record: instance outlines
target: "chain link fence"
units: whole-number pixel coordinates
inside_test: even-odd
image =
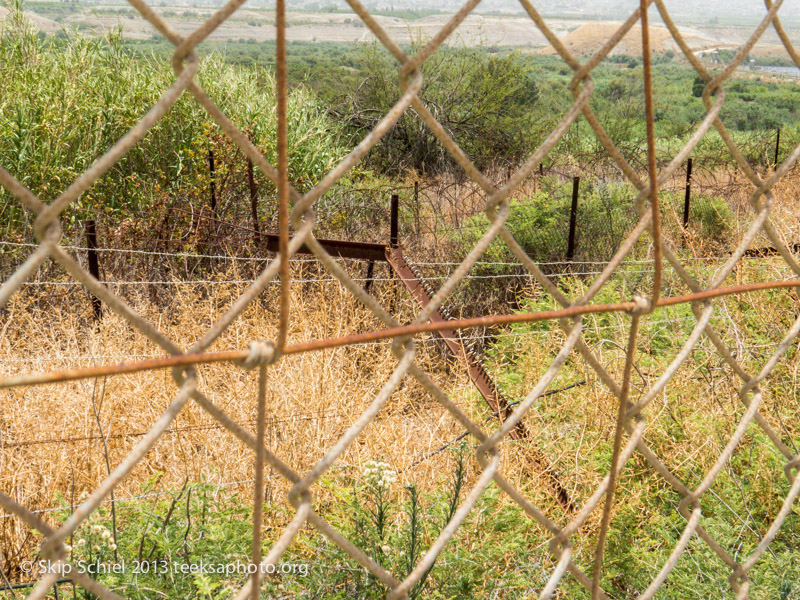
[[[679,508],[686,522],[678,543],[640,598],[654,598],[693,538],[698,535],[728,567],[728,583],[738,599],[749,597],[749,573],[784,524],[800,491],[799,458],[760,411],[762,385],[798,336],[800,317],[796,318],[777,347],[756,373],[746,370],[713,327],[716,297],[799,286],[800,267],[769,221],[774,201],[772,189],[800,156],[799,146],[765,179],[747,161],[718,116],[725,99],[725,82],[768,27],[774,28],[796,65],[800,59],[778,18],[781,1],[766,0],[768,12],[730,64],[715,76],[709,73],[687,45],[661,0],[643,1],[595,56],[581,64],[559,40],[529,0],[520,0],[523,8],[573,72],[573,104],[545,142],[500,186],[477,169],[416,95],[423,83],[418,69],[475,9],[480,0],[469,0],[417,54],[409,57],[358,0],[347,0],[355,13],[397,61],[401,98],[361,143],[311,190],[302,195],[288,187],[286,165],[285,4],[277,1],[278,163],[274,168],[219,109],[195,79],[200,65],[194,48],[240,8],[244,0],[230,0],[188,37],[179,36],[144,0],[128,1],[174,48],[175,81],[140,122],[48,205],[0,167],[0,183],[37,217],[32,228],[39,243],[0,288],[0,308],[48,258],[58,263],[78,282],[170,356],[141,362],[14,377],[0,381],[0,389],[170,367],[176,390],[173,401],[132,450],[57,530],[6,493],[0,493],[1,507],[44,535],[39,556],[62,564],[69,560],[64,541],[91,515],[165,433],[187,403],[195,403],[254,452],[253,564],[276,564],[303,526],[311,525],[390,589],[389,599],[404,598],[425,575],[492,481],[550,534],[550,549],[556,564],[538,597],[553,597],[568,572],[590,592],[592,598],[610,598],[600,584],[611,510],[620,472],[636,455],[682,497]],[[191,94],[232,141],[279,189],[281,250],[219,320],[189,348],[180,347],[80,266],[61,243],[60,215],[149,131],[184,93]],[[317,242],[320,198],[387,133],[403,112],[414,110],[477,187],[486,222],[464,257],[411,325],[402,325]],[[315,485],[378,414],[404,377],[414,377],[478,444],[475,457],[483,470],[446,526],[406,576],[399,579],[339,532],[313,508]],[[600,142],[636,192],[630,230],[580,298],[569,298],[530,256],[510,223],[510,198],[580,115],[590,124]],[[551,520],[504,476],[500,446],[554,380],[567,359],[576,353],[619,401],[614,446],[608,473],[588,500],[562,523]],[[299,474],[265,443],[265,398],[270,368],[285,356],[377,340],[391,340],[397,366],[370,404],[312,469]],[[491,433],[468,417],[415,361],[415,335],[425,332],[557,319],[566,338],[552,363],[500,427]],[[753,221],[708,285],[703,285],[690,274],[663,235],[657,188],[671,179],[710,128],[716,128],[752,187]],[[673,473],[645,441],[646,408],[663,391],[700,341],[707,339],[740,379],[739,396],[745,410],[723,451],[696,487],[690,487]],[[748,555],[732,554],[704,528],[701,502],[750,426],[759,427],[783,457],[790,490],[761,541]],[[656,9],[686,58],[707,83],[702,97],[708,113],[691,139],[661,171],[655,169],[647,7]],[[646,181],[623,157],[591,111],[592,70],[605,59],[627,32],[640,21],[643,26],[645,101],[647,105],[649,177]],[[287,344],[290,275],[288,262],[304,244],[321,264],[386,327],[344,337]],[[462,319],[438,325],[427,320],[444,303],[492,244],[500,244],[562,308],[552,311]],[[630,391],[640,325],[655,308],[690,303],[696,322],[677,355],[650,388],[633,403]],[[256,371],[259,392],[255,436],[208,397],[196,373],[202,364],[229,361]],[[281,282],[281,325],[275,340],[253,340],[248,350],[209,353],[209,347],[276,278]],[[583,314],[617,312],[631,318],[621,380],[613,375],[584,340]],[[653,245],[652,284],[646,293],[606,305],[591,302],[640,239]],[[721,286],[758,235],[765,235],[795,275],[783,280],[730,287]],[[261,556],[261,512],[266,468],[292,485],[287,498],[294,516],[266,556]],[[591,575],[578,566],[570,540],[596,510],[603,514]],[[662,271],[668,264],[691,292],[680,296],[661,297]],[[70,578],[94,595],[111,600],[120,596],[74,568]],[[28,597],[43,598],[59,578],[57,571],[43,575]],[[265,570],[258,569],[235,596],[256,598]],[[324,204],[323,213],[337,210],[335,200]],[[295,231],[289,235],[289,217]]]

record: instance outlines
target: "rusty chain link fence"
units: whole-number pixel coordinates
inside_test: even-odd
[[[196,80],[199,62],[194,49],[245,2],[230,0],[188,37],[180,37],[144,0],[129,0],[130,4],[175,46],[173,61],[176,79],[153,108],[121,139],[51,203],[43,202],[0,166],[0,183],[36,216],[34,232],[39,244],[0,288],[1,308],[48,257],[62,266],[78,282],[170,355],[137,363],[8,378],[0,382],[0,389],[159,368],[171,368],[176,388],[174,400],[132,450],[57,530],[6,494],[0,494],[0,506],[45,536],[39,556],[55,561],[69,561],[64,542],[92,514],[160,438],[187,403],[196,403],[255,453],[252,563],[276,563],[304,525],[311,525],[388,587],[390,599],[405,598],[429,569],[492,481],[551,535],[550,549],[556,565],[538,597],[553,597],[567,571],[597,598],[609,598],[600,585],[604,550],[619,471],[637,454],[682,497],[679,508],[686,525],[669,557],[640,598],[654,598],[694,536],[699,536],[728,567],[729,585],[738,599],[749,597],[749,573],[783,525],[800,491],[799,459],[759,411],[763,383],[800,333],[800,317],[796,318],[779,345],[757,373],[747,372],[711,325],[716,297],[800,286],[800,265],[782,242],[769,219],[774,200],[771,190],[800,155],[799,146],[764,180],[746,160],[718,116],[725,101],[725,82],[768,27],[774,28],[796,65],[800,60],[777,16],[782,1],[766,0],[766,15],[731,63],[712,76],[687,45],[661,0],[644,1],[591,59],[581,64],[553,33],[530,0],[519,0],[525,11],[574,73],[570,88],[575,101],[543,144],[499,188],[473,165],[416,95],[424,83],[418,67],[439,48],[480,2],[469,0],[417,54],[409,57],[357,0],[347,0],[355,13],[397,61],[401,98],[359,145],[307,193],[300,195],[287,184],[285,0],[276,2],[277,62],[278,165],[272,166],[210,98]],[[140,140],[183,93],[190,93],[229,137],[279,189],[280,252],[230,308],[191,348],[181,348],[81,267],[61,244],[60,214]],[[315,203],[390,130],[402,113],[414,110],[483,193],[484,210],[491,224],[411,325],[402,325],[341,267],[317,240]],[[413,376],[477,441],[475,456],[482,471],[453,517],[405,578],[399,579],[330,525],[314,508],[314,485],[377,415],[404,377]],[[504,224],[509,215],[508,198],[582,114],[620,170],[636,189],[637,224],[581,298],[568,298],[524,251]],[[569,355],[577,352],[619,402],[612,458],[608,473],[589,499],[565,522],[553,522],[504,477],[500,445],[551,384]],[[299,474],[265,443],[265,405],[270,367],[285,355],[384,339],[390,341],[397,362],[393,372],[368,407],[311,470]],[[415,335],[421,332],[557,319],[565,333],[565,341],[542,377],[493,434],[471,420],[415,362]],[[744,237],[707,286],[696,281],[662,237],[657,186],[669,180],[709,129],[715,127],[753,187],[751,201],[756,214]],[[708,339],[741,380],[738,394],[745,410],[726,446],[697,487],[691,488],[674,475],[644,440],[646,406],[663,391],[702,337]],[[732,555],[703,528],[700,502],[752,424],[761,429],[785,459],[784,469],[791,486],[776,517],[750,555]],[[707,83],[702,97],[708,112],[687,144],[663,169],[657,170],[654,148],[653,111],[647,7],[652,3],[684,55]],[[592,72],[636,23],[642,24],[649,174],[645,180],[624,159],[589,107],[594,87]],[[386,326],[381,330],[297,344],[286,343],[291,280],[288,261],[305,244],[323,266]],[[501,240],[544,290],[564,308],[553,311],[463,319],[442,324],[428,321],[495,239]],[[689,302],[697,321],[678,354],[637,403],[629,398],[639,325],[654,309]],[[255,436],[210,400],[195,373],[204,363],[231,361],[256,372],[258,380],[257,426]],[[281,283],[280,326],[275,340],[252,341],[248,350],[210,353],[207,349],[273,279]],[[582,338],[582,315],[613,311],[630,315],[630,330],[621,382],[613,377]],[[654,255],[651,293],[610,304],[592,304],[593,299],[641,238],[650,241]],[[796,276],[784,280],[730,287],[721,286],[757,235],[766,235]],[[267,467],[292,484],[286,501],[294,508],[293,518],[265,557],[261,555],[261,511]],[[603,514],[591,576],[575,563],[570,540],[595,510]],[[681,296],[661,297],[660,282],[667,262],[692,292]],[[73,569],[70,577],[93,594],[108,600],[120,597],[95,580]],[[60,575],[54,571],[43,575],[28,597],[43,599]],[[256,597],[265,570],[259,569],[237,593],[236,598]]]

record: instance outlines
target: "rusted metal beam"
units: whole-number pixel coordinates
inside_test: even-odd
[[[383,244],[339,240],[319,239],[317,240],[330,255],[343,258],[362,259],[376,261],[387,261],[386,252],[387,246]],[[267,250],[279,252],[279,234],[262,233],[261,237],[264,241]],[[312,254],[311,250],[304,244],[298,251],[299,254]]]
[[[391,198],[390,215],[390,246],[394,247],[399,245],[399,194],[392,194]]]
[[[513,413],[512,405],[498,388],[490,374],[484,368],[482,360],[464,347],[455,330],[442,328],[441,325],[451,320],[439,310],[435,310],[430,317],[430,322],[438,324],[437,331],[447,346],[459,360],[465,363],[470,378],[494,414],[504,421]],[[517,440],[529,439],[531,457],[537,468],[548,481],[557,500],[566,513],[574,513],[575,506],[557,474],[538,445],[530,438],[522,420],[509,433],[509,438]],[[425,307],[430,301],[432,293],[425,289],[424,280],[417,276],[405,260],[400,245],[387,249],[386,254],[388,262],[401,279],[406,287],[421,307]]]
[[[503,421],[510,416],[512,411],[507,400],[496,386],[491,377],[485,370],[479,360],[463,346],[457,333],[452,329],[441,329],[436,332],[441,336],[447,346],[457,358],[466,364],[470,378],[493,412],[497,413]],[[386,256],[389,263],[401,279],[408,290],[421,307],[427,306],[431,299],[420,280],[405,261],[401,248],[397,246],[386,250]],[[515,440],[525,436],[524,426],[521,422],[508,434]],[[437,309],[430,317],[430,322],[443,323],[450,321]]]

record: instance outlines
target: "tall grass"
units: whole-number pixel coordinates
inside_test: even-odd
[[[98,38],[39,39],[21,15],[21,4],[16,3],[0,34],[0,164],[45,201],[52,200],[134,125],[154,105],[176,77],[171,66],[165,57],[134,58],[123,46],[120,31]],[[194,185],[198,173],[206,170],[207,156],[197,148],[216,130],[210,118],[194,99],[185,93],[144,138],[79,200],[77,206],[136,214],[146,210],[152,202],[154,187],[177,191]],[[226,64],[219,54],[209,54],[202,59],[197,80],[234,123],[247,132],[272,163],[275,159],[274,77],[272,71],[261,67],[242,67]],[[340,126],[330,120],[312,92],[306,87],[293,88],[289,100],[289,125],[290,179],[302,188],[329,169],[345,152],[339,141]],[[19,223],[24,217],[18,202],[3,190],[0,194],[0,222]]]
[[[648,425],[643,439],[672,473],[694,490],[722,452],[746,409],[737,394],[742,382],[706,337],[699,343],[665,389],[642,411]],[[651,582],[675,546],[687,521],[677,512],[681,496],[636,452],[621,471],[614,501],[611,530],[605,560],[604,589],[616,598],[636,598]],[[741,560],[753,551],[776,517],[791,485],[783,473],[784,457],[754,422],[702,501],[702,525],[727,552]],[[609,471],[617,399],[595,384],[577,386],[555,395],[539,398],[525,418],[580,506]],[[771,355],[796,316],[796,296],[782,291],[746,295],[718,301],[711,325],[747,372],[756,373]],[[637,403],[675,357],[696,323],[688,304],[657,310],[641,323],[630,402]],[[502,388],[513,398],[527,394],[546,367],[539,357],[540,347],[552,344],[562,336],[553,322],[512,327],[491,344],[488,354]],[[798,515],[795,510],[749,575],[753,598],[797,598],[800,590]],[[657,596],[661,598],[731,598],[735,595],[726,588],[727,567],[697,535]],[[800,437],[796,416],[799,408],[797,345],[793,345],[764,384],[760,413],[788,447],[796,450]],[[621,379],[629,319],[619,314],[604,314],[584,321],[584,338],[613,378]],[[621,269],[592,301],[602,303],[630,296],[647,285],[635,266]],[[744,264],[735,277],[740,284],[769,280],[791,273],[779,260],[765,259]],[[571,356],[551,387],[558,389],[580,381],[596,381],[596,374],[576,355]],[[577,562],[590,568],[599,517],[597,509],[581,532],[581,551],[576,550]],[[523,312],[549,310],[556,302],[538,289],[521,299]],[[718,263],[687,265],[703,283],[714,277]],[[589,598],[589,594],[570,579],[561,587],[565,598]],[[579,297],[589,286],[576,279],[560,280],[570,297]],[[666,270],[664,289],[681,288],[673,271]]]

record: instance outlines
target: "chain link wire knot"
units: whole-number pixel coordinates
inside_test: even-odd
[[[650,300],[642,296],[637,294],[632,299],[632,308],[628,310],[628,314],[632,316],[636,316],[646,314],[651,312],[651,304]]]
[[[237,363],[241,367],[247,370],[251,370],[259,366],[269,365],[275,362],[278,358],[275,347],[270,341],[251,341],[248,346],[249,350],[247,357]]]

